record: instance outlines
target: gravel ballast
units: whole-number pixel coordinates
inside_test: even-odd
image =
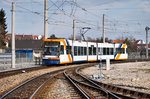
[[[102,73],[104,74],[104,78],[98,79],[94,79],[96,80],[104,83],[111,84],[121,87],[127,88],[133,90],[149,93],[150,93],[150,62],[130,62],[132,63],[127,63],[111,64],[110,66],[110,70],[106,70],[105,67],[106,69],[105,64],[102,69]],[[100,72],[98,64],[97,66],[86,68],[81,70],[81,73],[87,76],[92,77],[92,75],[97,74],[95,75],[99,75],[100,73]]]
[[[31,72],[27,73],[29,72],[24,72],[21,74],[11,76],[2,78],[0,80],[0,87],[1,85],[0,90],[0,95],[4,94],[5,92],[10,90],[11,89],[27,80],[39,75],[50,72],[55,71],[57,70],[66,68],[71,67],[78,66],[76,65],[71,65],[73,66],[67,65],[69,66],[62,66],[52,67],[45,69],[38,70]]]

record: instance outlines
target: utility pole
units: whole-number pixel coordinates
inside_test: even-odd
[[[150,28],[148,26],[145,28],[146,32],[146,57],[148,60],[148,31]]]
[[[15,4],[16,3],[12,2],[12,29],[11,27],[12,35],[12,68],[15,68],[15,34],[14,32],[15,28],[14,30],[15,26],[14,27],[15,23]]]
[[[102,29],[103,27],[102,31],[103,35],[102,34],[103,38],[103,43],[105,43],[105,14],[103,14],[103,18]]]
[[[75,35],[75,23],[76,23],[74,19],[73,21],[73,33],[72,46],[72,61],[74,61],[74,47]]]
[[[47,39],[48,37],[48,4],[47,0],[45,0],[44,5],[44,39]]]
[[[77,39],[75,37],[75,25],[76,21],[74,19],[73,21],[73,40]]]

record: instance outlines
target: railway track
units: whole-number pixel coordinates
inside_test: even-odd
[[[27,68],[14,70],[8,71],[0,72],[0,79],[6,77],[14,75],[20,74],[24,72],[30,72],[42,69],[50,68],[45,66],[44,66],[42,67],[37,67]]]
[[[145,93],[137,91],[135,91],[123,88],[108,84],[103,84],[105,83],[98,82],[94,80],[92,80],[92,81],[106,89],[113,92],[115,94],[119,96],[126,95],[124,96],[128,96],[132,98],[137,98],[144,99],[142,98],[146,99],[150,99],[150,94],[149,93]]]
[[[12,89],[1,96],[0,95],[0,99],[4,99],[19,98],[19,99],[22,98],[20,99],[24,98],[28,98],[32,99],[40,89],[44,86],[45,86],[46,83],[49,82],[53,83],[53,80],[51,80],[55,78],[55,75],[57,75],[61,72],[62,72],[67,69],[71,68],[75,68],[79,66],[74,66],[76,67],[70,67],[62,69],[55,71],[40,75],[28,80]],[[85,65],[85,64],[81,66],[90,66],[86,64],[87,65]]]
[[[59,70],[52,72],[37,76],[33,78],[28,80],[14,88],[6,93],[0,97],[0,99],[8,99],[17,98],[21,99],[24,98],[29,99],[29,98],[33,99],[32,98],[36,92],[37,92],[39,88],[47,82],[50,81],[51,78],[57,74],[65,70],[66,69],[62,69],[60,70]]]
[[[128,99],[138,99],[136,98],[140,99],[138,98],[143,99],[150,99],[150,94],[149,93],[145,93],[137,91],[135,91],[123,88],[109,84],[107,84],[100,82],[96,81],[85,76],[77,72],[79,70],[76,70],[77,75],[79,75],[83,78],[93,83],[95,83],[96,86],[100,86],[105,89],[108,90],[119,97],[125,99],[123,98]]]
[[[68,99],[68,98],[71,99],[69,98],[81,99],[81,97],[78,91],[79,90],[74,89],[73,87],[65,77],[64,78],[63,72],[61,73],[57,75],[56,75],[51,79],[54,83],[52,84],[50,81],[45,83],[36,93],[32,98],[33,99],[39,98],[40,99],[47,99],[45,98],[50,99],[59,99],[57,98]],[[69,97],[67,97],[67,94],[69,94]],[[57,84],[55,83],[60,82]],[[61,81],[61,85],[60,83]]]
[[[107,90],[97,85],[96,87],[96,84],[88,80],[83,78],[80,76],[76,74],[75,70],[68,70],[70,71],[66,70],[68,71],[64,72],[65,77],[69,80],[80,93],[82,97],[82,98],[91,99],[108,99],[106,98],[111,99],[109,98],[116,99],[120,99],[118,96]]]
[[[104,99],[108,98],[119,99],[121,98],[126,99],[130,99],[141,98],[148,99],[150,98],[150,94],[146,93],[139,92],[126,89],[114,86],[114,85],[105,84],[88,78],[86,76],[82,75],[78,72],[79,70],[85,67],[91,66],[97,64],[91,64],[87,65],[79,66],[82,67],[78,69],[74,69],[77,68],[73,66],[74,70],[71,70],[72,68],[62,69],[57,71],[51,72],[41,75],[38,76],[26,81],[27,82],[25,82],[14,88],[1,96],[0,95],[0,99],[4,99],[19,98],[27,98],[34,99],[38,97],[40,99],[45,98],[46,96],[46,94],[55,82],[56,80],[60,79],[65,83],[69,83],[67,88],[68,88],[70,93],[71,98],[75,98],[82,99],[80,98],[94,99],[98,98]],[[67,77],[65,78],[62,73],[65,69],[67,71],[63,74]],[[69,82],[72,82],[73,84],[72,86]],[[76,88],[72,87],[75,86],[76,86]],[[67,80],[65,79],[69,79],[69,81]],[[69,69],[69,71],[67,70]],[[78,91],[79,90],[81,91]]]

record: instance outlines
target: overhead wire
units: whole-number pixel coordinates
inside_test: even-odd
[[[55,4],[52,0],[48,0],[51,2],[61,11],[65,14],[63,15],[65,15],[80,22],[86,24],[94,26],[96,26],[96,25],[83,21],[79,19],[75,16],[73,16],[75,15],[71,16],[62,9],[61,9],[56,5],[58,4]]]
[[[29,3],[29,1],[27,2],[28,1],[24,2],[19,2],[15,3],[18,4],[16,6],[24,10],[25,10],[25,11],[20,10],[16,10],[16,12],[24,13],[28,13],[29,12],[40,16],[43,18],[44,15],[40,12],[31,10],[25,7],[18,5],[19,4]],[[58,10],[61,10],[64,14],[65,15],[66,15],[70,17],[68,13],[67,13],[62,9],[59,8],[62,6],[63,6],[64,2],[59,6],[58,6],[52,1],[51,1],[53,4],[54,5],[58,8],[57,9],[55,12]],[[95,24],[89,23],[85,21],[83,21],[79,19],[73,15],[73,16],[77,21],[81,23],[86,24],[93,26],[97,26]],[[30,3],[32,1],[32,3],[37,3],[42,4],[40,3],[39,2],[31,0]],[[11,3],[11,2],[6,0],[7,3]],[[51,19],[51,17],[48,18]],[[28,12],[24,12],[26,11],[27,11]],[[75,13],[75,12],[74,11],[74,13]],[[56,20],[56,19],[55,18],[55,20]]]
[[[128,21],[122,21],[123,20],[113,19],[113,21],[111,20],[110,19],[112,19],[112,17],[111,18],[109,17],[110,19],[107,19],[107,21],[106,22],[110,24],[115,24],[116,26],[121,27],[121,28],[118,29],[117,27],[117,31],[115,31],[115,32],[118,32],[119,31],[119,32],[123,32],[124,33],[124,32],[129,34],[129,33],[134,33],[139,35],[143,35],[141,31],[144,31],[144,29],[143,28],[141,28],[141,23],[140,22],[135,22],[135,20],[131,20],[134,21],[134,23],[130,21],[132,24],[129,24]],[[136,26],[136,25],[140,27],[138,29],[135,29],[133,28],[131,29],[131,26],[133,25],[133,26]],[[114,32],[114,31],[111,31],[111,32]],[[116,28],[115,26],[114,28]],[[108,30],[106,30],[108,32]],[[141,34],[139,34],[140,32]],[[113,29],[113,27],[112,28]],[[109,21],[108,21],[109,20]],[[130,27],[130,28],[129,28]],[[121,30],[121,31],[120,31]],[[110,31],[109,31],[110,32]]]
[[[72,9],[71,14],[68,13],[63,9],[60,8],[64,5],[64,1],[62,4],[58,5],[56,3],[58,2],[54,2],[52,0],[48,0],[53,2],[51,2],[51,3],[57,8],[54,13],[58,11],[58,10],[62,12],[63,12],[63,14],[71,18],[72,19],[76,19],[78,22],[89,25],[94,28],[91,29],[96,30],[96,26],[98,25],[92,23],[92,21],[90,22],[89,20],[88,22],[80,19],[73,14],[73,10]],[[107,33],[109,31],[111,30],[112,32],[116,32],[120,30],[124,31],[122,29],[123,28],[117,28],[117,30],[115,25],[120,25],[125,26],[129,24],[123,23],[127,21],[118,20],[114,19],[116,20],[113,20],[109,18],[106,20],[106,27],[105,29]],[[21,6],[17,4],[16,6],[28,12],[41,16],[43,19],[44,14],[43,16],[43,13],[36,11],[31,10],[25,7]],[[53,21],[50,21],[50,20],[52,20],[54,19],[52,18],[53,17],[48,17],[49,19],[49,21],[50,22],[53,24],[51,25],[59,25],[64,24],[61,26],[67,26],[67,27],[72,25],[73,24],[69,24],[64,22],[65,23],[61,22],[63,23],[59,22],[57,23],[58,20],[55,19],[53,20],[56,20],[56,21],[51,22]],[[92,13],[88,12],[85,8],[83,8],[79,5],[77,3],[73,2],[72,4],[75,4],[73,5],[81,9],[89,14],[90,14],[96,16]],[[24,2],[23,2],[19,2],[17,3],[24,4]],[[20,11],[21,13],[21,10],[15,10],[18,12]],[[98,17],[99,19],[99,16],[96,15],[97,18]],[[51,8],[47,9],[50,10],[50,9]],[[133,22],[135,21],[133,20],[132,20]],[[140,21],[139,24],[141,24]],[[126,33],[127,33],[125,30],[124,30]],[[31,1],[34,2],[33,0]],[[22,12],[24,13],[23,10]],[[109,27],[107,27],[108,26],[109,24]],[[79,28],[81,27],[76,27]],[[9,3],[11,3],[10,1]],[[40,2],[39,4],[41,4]],[[102,28],[101,26],[100,28]],[[7,3],[7,0],[6,1]],[[106,16],[107,18],[107,15]]]

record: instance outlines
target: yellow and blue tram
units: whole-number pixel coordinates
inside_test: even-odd
[[[122,44],[104,43],[89,42],[81,41],[76,41],[64,39],[45,39],[44,42],[44,47],[43,60],[43,64],[49,65],[54,64],[64,64],[71,63],[84,62],[95,61],[106,60],[106,58],[109,58],[111,60],[124,60],[128,59],[128,55],[126,51],[127,47],[127,45],[126,44]]]

